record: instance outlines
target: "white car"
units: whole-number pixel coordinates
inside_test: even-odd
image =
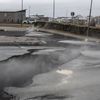
[[[29,20],[28,23],[30,24],[32,24],[36,21],[33,21]]]
[[[27,20],[23,20],[23,22],[21,23],[26,24],[32,24],[36,21]]]
[[[29,23],[28,20],[23,20],[22,23],[24,24],[28,24]]]

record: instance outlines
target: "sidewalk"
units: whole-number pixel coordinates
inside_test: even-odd
[[[26,31],[27,27],[12,27],[0,26],[0,30],[1,30],[4,31],[2,30],[7,31]]]
[[[10,36],[12,37],[8,36],[0,36],[0,46],[22,46],[20,45],[25,46],[30,46],[39,45],[41,41],[39,41],[36,39],[29,37],[24,37],[26,36],[22,37],[14,37]]]

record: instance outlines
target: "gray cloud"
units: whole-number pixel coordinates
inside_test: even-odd
[[[56,2],[56,16],[66,16],[66,13],[69,17],[70,16],[70,12],[73,11],[75,11],[76,15],[79,14],[80,14],[84,16],[88,16],[89,10],[90,0],[55,0]],[[52,1],[54,0],[41,0],[43,1],[39,0],[23,0],[24,2],[24,8],[27,9],[27,15],[28,13],[29,5],[31,8],[31,14],[43,14],[47,16],[52,16]],[[3,0],[1,3],[1,0],[0,1],[0,9],[3,10],[17,10],[21,9],[21,0]],[[92,15],[94,16],[99,15],[99,11],[100,7],[99,5],[100,1],[99,0],[95,0],[93,3],[93,8]]]

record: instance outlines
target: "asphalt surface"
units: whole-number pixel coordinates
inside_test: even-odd
[[[34,46],[28,47],[23,46],[17,47],[0,47],[0,90],[2,91],[0,95],[1,96],[0,100],[99,100],[100,98],[100,77],[99,79],[100,73],[100,44],[98,43],[81,41],[74,38],[69,37],[65,37],[58,35],[48,34],[50,33],[35,32],[34,33],[33,30],[28,32],[31,34],[27,34],[28,38],[30,36],[44,42],[45,43],[38,47],[32,47]]]

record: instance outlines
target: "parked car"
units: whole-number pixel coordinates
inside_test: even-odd
[[[36,21],[28,20],[23,20],[23,22],[21,23],[26,24],[32,24]]]
[[[32,24],[36,21],[33,21],[29,20],[28,23],[30,24]]]
[[[24,24],[28,24],[29,23],[28,20],[23,20],[22,23]]]

